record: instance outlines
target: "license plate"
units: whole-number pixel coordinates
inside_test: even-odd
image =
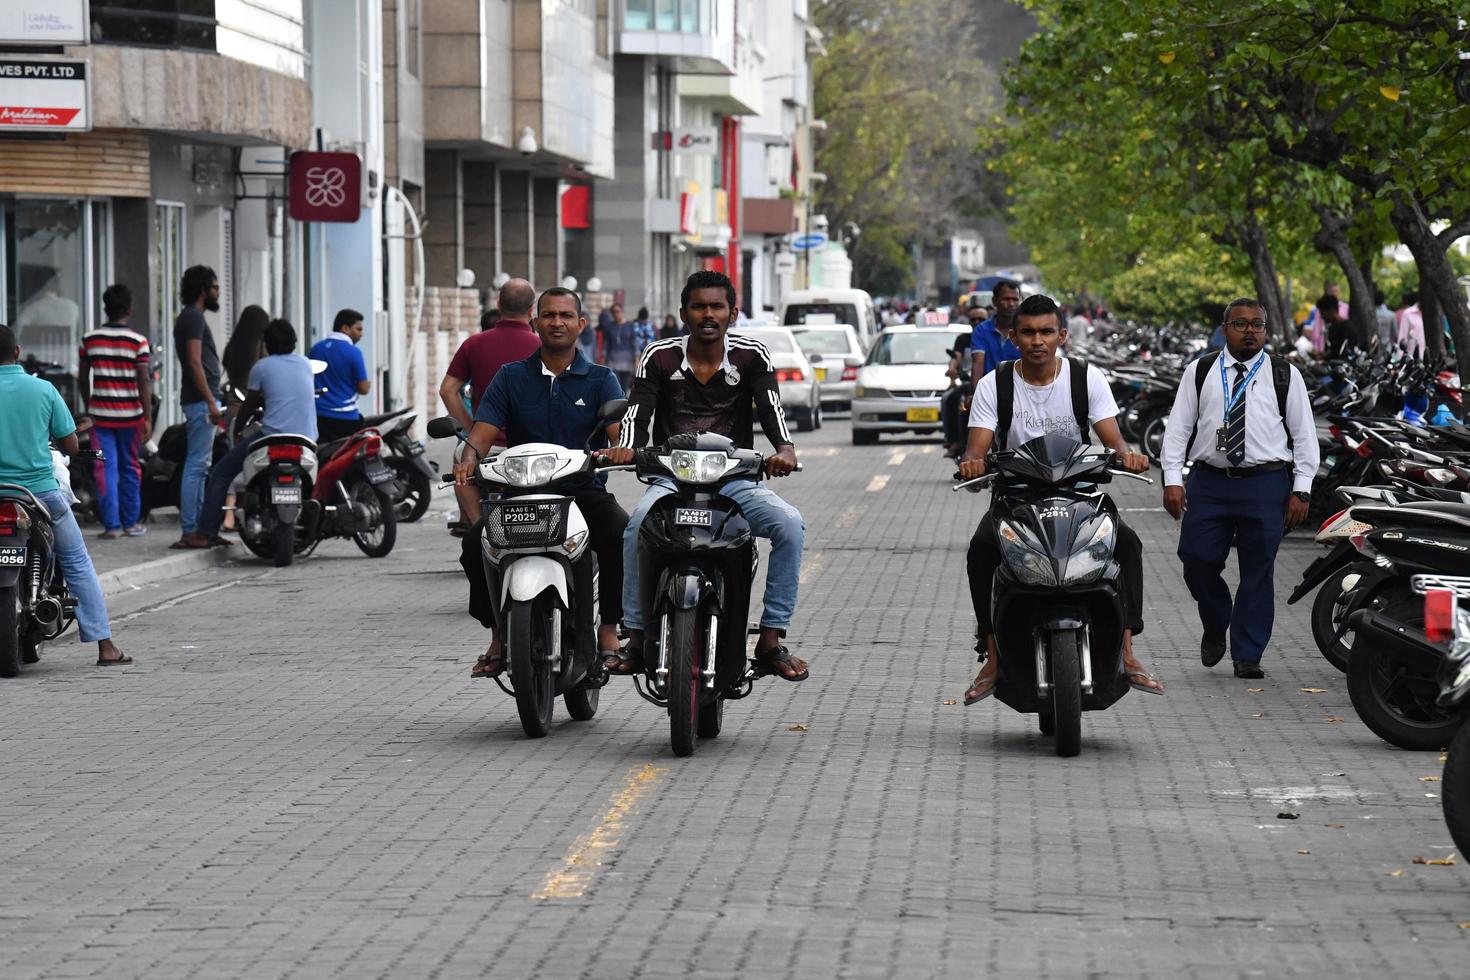
[[[910,408],[906,410],[906,421],[913,423],[934,422],[938,422],[940,417],[940,413],[938,408]]]
[[[541,517],[539,508],[534,505],[509,505],[500,507],[500,520],[502,525],[523,525],[537,523]]]
[[[271,487],[271,504],[298,504],[302,502],[301,488],[297,486],[289,487]]]
[[[712,512],[708,510],[684,509],[677,509],[675,516],[675,525],[694,526],[712,526]]]
[[[815,368],[816,381],[821,382],[826,381],[827,372],[826,368]]]
[[[26,557],[26,548],[5,548],[0,550],[0,566],[24,566]]]
[[[395,478],[392,470],[386,466],[380,463],[375,464],[369,463],[366,468],[366,475],[370,482],[374,484],[380,484],[390,481]]]

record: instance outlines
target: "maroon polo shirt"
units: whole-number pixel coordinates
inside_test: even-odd
[[[495,326],[472,336],[462,343],[450,363],[446,374],[470,382],[474,410],[478,408],[483,394],[499,370],[507,364],[525,359],[540,348],[540,338],[528,322],[502,318]]]

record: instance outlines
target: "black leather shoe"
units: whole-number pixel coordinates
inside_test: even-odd
[[[1223,637],[1215,638],[1206,633],[1201,639],[1201,662],[1207,668],[1216,666],[1224,657],[1226,650],[1226,642]]]
[[[1233,661],[1234,675],[1237,678],[1255,680],[1263,679],[1266,675],[1258,662]]]

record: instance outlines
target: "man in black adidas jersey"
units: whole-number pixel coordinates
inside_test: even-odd
[[[719,272],[703,271],[691,275],[681,295],[681,312],[688,335],[655,341],[643,349],[626,412],[621,424],[620,446],[601,452],[613,464],[632,463],[635,447],[664,443],[675,433],[713,432],[725,435],[742,448],[753,448],[753,431],[756,420],[777,452],[766,458],[766,475],[779,478],[792,472],[797,464],[769,351],[753,338],[727,333],[736,315],[735,290],[729,278]],[[719,492],[738,504],[755,533],[772,541],[757,654],[781,677],[796,682],[808,677],[807,664],[791,655],[782,642],[795,609],[805,528],[799,512],[763,483],[741,480],[724,484]],[[624,535],[623,619],[630,641],[622,656],[607,659],[610,672],[632,674],[640,668],[643,626],[636,543],[642,520],[657,499],[674,491],[671,485],[652,485],[633,513]]]

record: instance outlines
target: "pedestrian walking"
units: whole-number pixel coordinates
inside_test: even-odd
[[[127,665],[134,662],[114,642],[102,589],[71,506],[71,500],[56,477],[51,449],[53,439],[64,454],[73,455],[79,451],[75,422],[59,391],[48,381],[27,375],[19,363],[20,351],[14,330],[0,323],[0,417],[0,483],[18,484],[31,492],[48,511],[53,523],[55,553],[70,593],[77,599],[76,618],[81,642],[98,644],[97,666]]]
[[[641,307],[634,322],[635,334],[635,359],[640,358],[644,349],[651,343],[658,339],[658,331],[652,322],[649,310],[645,307]]]
[[[1267,324],[1263,307],[1256,299],[1236,299],[1224,312],[1226,348],[1186,365],[1170,416],[1162,453],[1165,510],[1182,523],[1178,551],[1186,584],[1197,604],[1202,626],[1201,661],[1211,668],[1225,656],[1228,641],[1236,678],[1258,679],[1264,676],[1260,662],[1271,635],[1274,618],[1274,564],[1283,532],[1301,524],[1307,516],[1312,483],[1319,464],[1319,450],[1309,398],[1301,374],[1284,359],[1264,352]],[[1222,574],[1232,543],[1236,551],[1241,581],[1233,599]],[[1186,488],[1182,474],[1186,461],[1195,463]]]
[[[1374,289],[1376,342],[1383,351],[1391,350],[1395,340],[1395,313],[1387,306],[1385,294],[1379,289]]]
[[[198,547],[188,542],[198,540],[197,531],[205,483],[211,465],[216,428],[223,416],[218,397],[221,379],[221,365],[212,333],[204,316],[204,311],[218,311],[220,286],[215,271],[206,266],[196,265],[186,270],[181,278],[180,299],[183,306],[174,323],[174,345],[181,369],[179,401],[186,420],[186,453],[180,484],[180,510],[181,538],[170,547],[175,549]]]
[[[668,339],[680,336],[681,332],[680,324],[678,319],[674,314],[670,313],[665,316],[662,326],[659,331],[659,339]]]
[[[496,325],[501,317],[501,313],[499,309],[495,307],[491,307],[482,313],[480,319],[480,329],[482,332],[490,329]]]
[[[327,366],[316,380],[317,391],[315,402],[319,440],[323,442],[349,437],[361,428],[363,416],[358,406],[357,398],[370,392],[370,383],[363,355],[358,346],[364,334],[364,317],[354,309],[342,309],[335,315],[332,334],[313,345],[308,355],[311,359],[323,361]]]
[[[126,284],[113,284],[103,292],[103,305],[106,323],[83,336],[79,354],[79,377],[83,403],[93,419],[92,445],[104,455],[96,465],[98,502],[104,528],[100,538],[113,541],[122,535],[139,536],[147,531],[141,522],[141,446],[152,434],[152,400],[150,348],[146,337],[128,326],[132,313],[132,295]]]
[[[473,424],[471,409],[466,406],[461,392],[466,383],[470,384],[472,406],[477,407],[495,375],[505,364],[526,359],[540,347],[540,341],[530,322],[536,294],[531,282],[520,278],[511,278],[501,288],[497,297],[500,316],[494,326],[470,337],[464,341],[454,355],[439,388],[441,399],[449,414],[468,432]],[[462,525],[472,525],[480,519],[479,495],[474,487],[455,487]],[[463,450],[461,442],[455,453],[456,463]]]
[[[1422,310],[1418,301],[1417,293],[1411,291],[1404,294],[1404,306],[1396,315],[1397,345],[1404,350],[1409,357],[1419,359],[1425,351],[1426,345]]]
[[[1316,307],[1320,320],[1325,326],[1327,339],[1326,354],[1330,358],[1344,357],[1358,346],[1353,326],[1349,320],[1347,311],[1334,294],[1324,294],[1318,301]]]
[[[610,310],[610,321],[603,333],[603,349],[606,366],[613,371],[623,391],[631,390],[634,368],[638,361],[637,332],[635,324],[624,321],[622,307],[615,303]]]

